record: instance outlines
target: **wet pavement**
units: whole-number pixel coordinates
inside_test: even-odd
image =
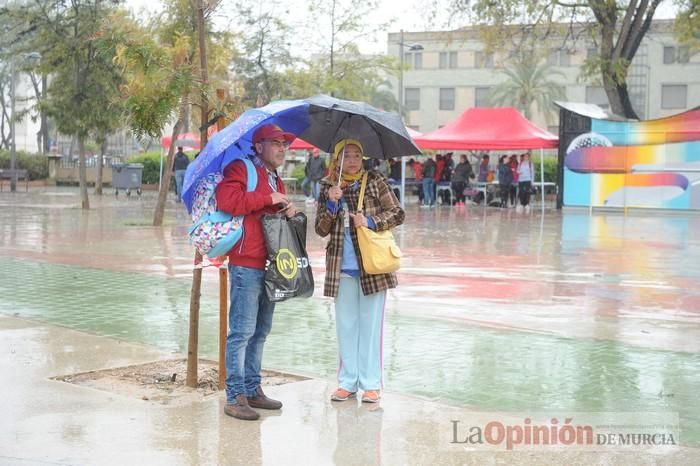
[[[409,204],[406,225],[395,232],[406,258],[399,274],[400,287],[388,294],[385,324],[385,378],[387,391],[468,409],[520,412],[564,411],[577,412],[663,412],[679,414],[682,445],[700,448],[700,281],[700,215],[633,212],[545,211],[528,214],[483,207],[421,209]],[[164,228],[149,227],[155,199],[149,192],[140,198],[91,197],[92,211],[82,213],[75,189],[49,188],[28,193],[0,194],[0,313],[57,325],[177,353],[186,351],[192,253],[185,236],[189,219],[180,204],[169,202]],[[310,230],[309,247],[317,283],[315,298],[279,304],[263,362],[266,367],[332,380],[336,372],[335,335],[332,301],[322,298],[323,242]],[[203,284],[200,353],[216,356],[218,320],[218,274],[206,269]]]

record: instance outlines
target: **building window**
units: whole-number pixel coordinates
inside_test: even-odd
[[[663,64],[673,64],[675,61],[675,47],[669,46],[665,46],[663,49]]]
[[[595,59],[599,57],[599,50],[595,47],[591,47],[587,49],[587,59]]]
[[[674,47],[676,46],[665,46],[663,49],[663,64],[671,64],[678,63],[683,64],[689,62],[690,54],[690,50],[688,46]]]
[[[547,60],[547,64],[553,66],[560,66],[565,67],[570,66],[570,55],[568,51],[569,50],[562,49],[556,50],[550,52]]]
[[[413,65],[414,69],[422,69],[422,54],[421,52],[417,52],[413,54],[414,61]]]
[[[439,101],[439,110],[455,110],[455,88],[440,88]]]
[[[439,68],[442,69],[453,68],[451,69],[457,68],[457,52],[439,52]]]
[[[413,111],[420,109],[420,88],[405,88],[404,101],[404,107],[406,110]]]
[[[664,109],[685,109],[687,105],[687,85],[662,85],[661,108]]]
[[[493,68],[493,57],[494,59],[493,53],[486,53],[482,51],[477,51],[475,54],[475,68]]]
[[[604,88],[600,86],[586,86],[586,103],[598,105],[600,107],[604,109],[609,109],[609,104],[607,96]]]
[[[490,87],[475,87],[475,107],[486,107],[490,106],[489,96],[490,92]]]

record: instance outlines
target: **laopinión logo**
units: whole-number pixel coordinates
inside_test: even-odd
[[[626,418],[627,424],[601,424],[602,419],[588,414],[583,416],[584,421],[574,422],[574,418],[566,416],[562,420],[554,416],[547,421],[533,421],[531,417],[526,417],[518,422],[510,416],[505,420],[489,419],[480,424],[476,422],[466,426],[458,420],[451,420],[451,430],[448,444],[473,449],[503,449],[507,450],[555,447],[562,448],[601,449],[639,447],[678,446],[678,418],[669,413],[648,413],[657,415],[655,419],[640,420],[637,416],[634,420],[631,413],[616,413]]]

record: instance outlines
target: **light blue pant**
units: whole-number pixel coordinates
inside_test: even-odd
[[[228,404],[236,404],[235,397],[241,393],[249,397],[255,396],[256,390],[262,381],[260,373],[265,340],[271,329],[275,304],[269,301],[266,294],[264,284],[264,271],[252,268],[229,265],[230,283],[229,331],[226,342],[226,394]]]
[[[359,389],[363,390],[380,390],[383,385],[383,366],[382,357],[383,323],[386,292],[384,291],[365,296],[361,289],[359,278],[341,276],[338,294],[335,301],[336,317],[336,326],[339,350],[339,364],[338,377],[339,387],[355,393]]]

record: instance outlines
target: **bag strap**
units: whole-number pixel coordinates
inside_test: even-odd
[[[357,212],[362,212],[364,197],[366,185],[367,184],[368,172],[365,172],[362,178],[361,186],[359,195],[359,199],[358,203]]]
[[[257,171],[251,160],[247,158],[242,159],[246,167],[247,171],[247,192],[252,192],[256,190],[258,180],[257,177]]]

